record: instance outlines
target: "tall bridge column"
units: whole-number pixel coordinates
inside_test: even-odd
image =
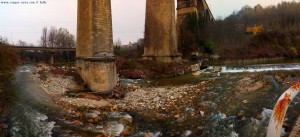
[[[146,0],[146,11],[145,34],[145,40],[144,53],[143,58],[147,60],[155,60],[165,62],[181,61],[181,55],[178,51],[177,46],[177,38],[175,18],[175,5],[174,0]]]
[[[91,90],[95,92],[106,93],[110,92],[117,84],[117,78],[115,58],[113,51],[112,29],[111,0],[78,0],[78,9],[77,34],[76,63],[76,67],[79,73],[83,79],[88,85]]]
[[[55,59],[54,55],[54,51],[51,51],[50,54],[50,65],[53,65],[55,60],[54,57]]]

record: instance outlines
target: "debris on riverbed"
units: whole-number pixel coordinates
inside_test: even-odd
[[[213,129],[221,128],[222,125],[227,128],[233,130],[228,133],[235,135],[245,135],[245,131],[241,131],[237,126],[244,126],[246,121],[263,121],[262,108],[266,108],[273,104],[272,100],[268,101],[264,99],[271,94],[275,98],[280,89],[276,86],[283,86],[284,88],[300,77],[282,73],[245,73],[236,75],[232,74],[224,74],[217,76],[211,76],[203,80],[188,84],[169,86],[163,86],[145,87],[141,86],[139,82],[132,80],[127,80],[125,86],[119,86],[109,95],[105,96],[101,96],[86,89],[83,82],[74,77],[75,71],[74,67],[52,67],[45,65],[38,65],[32,77],[40,83],[40,87],[47,93],[53,97],[55,102],[59,104],[64,104],[72,112],[70,116],[66,116],[65,120],[77,125],[84,126],[87,122],[95,126],[88,129],[94,129],[101,132],[100,136],[106,136],[110,135],[119,136],[124,136],[128,135],[133,136],[170,136],[196,136],[207,135],[208,126],[213,126]],[[212,125],[205,123],[212,119],[216,119]],[[99,113],[89,112],[96,109]],[[152,130],[142,130],[138,128],[148,129],[151,127]],[[138,122],[149,123],[146,125]],[[222,131],[213,131],[217,133]],[[152,83],[147,81],[146,83]]]
[[[89,94],[88,92],[84,92],[81,94],[74,92],[73,99],[69,91],[85,91],[83,85],[79,85],[74,81],[73,77],[69,76],[62,75],[57,72],[54,74],[52,73],[54,69],[46,65],[39,65],[37,68],[37,72],[32,77],[37,80],[40,80],[40,85],[48,94],[53,95],[60,98],[61,101],[77,106],[83,106],[95,108],[106,106],[110,104],[115,105],[119,108],[123,109],[128,108],[126,109],[141,110],[156,110],[163,111],[167,110],[170,106],[175,105],[175,101],[182,100],[182,102],[187,102],[184,97],[188,95],[197,91],[196,86],[186,85],[178,87],[170,88],[145,88],[141,89],[137,88],[139,86],[131,85],[130,88],[133,92],[128,92],[124,98],[125,99],[114,99],[106,98],[108,99],[99,100],[93,99],[84,99],[79,97],[85,97],[84,94]],[[41,71],[43,71],[42,75],[46,75],[46,79],[41,80]],[[65,96],[68,92],[69,96]],[[95,93],[91,93],[90,97]],[[188,98],[192,100],[192,96]],[[79,99],[75,96],[78,95]],[[86,104],[92,104],[89,106]],[[119,96],[124,96],[123,94]],[[107,103],[100,103],[105,102]]]
[[[240,95],[244,94],[248,94],[259,89],[263,88],[264,84],[265,85],[264,81],[262,81],[262,77],[261,79],[258,75],[249,75],[249,76],[242,79],[238,81],[237,80],[236,86],[237,94]]]
[[[172,87],[146,88],[141,88],[134,83],[129,84],[127,88],[128,92],[120,98],[113,97],[101,97],[94,93],[85,90],[85,86],[75,83],[73,76],[67,76],[57,72],[53,74],[55,68],[44,65],[40,65],[36,68],[36,72],[31,76],[40,83],[40,87],[47,93],[53,97],[55,102],[59,104],[65,104],[62,106],[72,106],[65,109],[73,109],[69,112],[76,114],[76,112],[82,112],[77,108],[83,108],[103,110],[102,112],[120,112],[135,113],[152,121],[169,119],[172,121],[177,121],[182,126],[185,120],[199,118],[204,120],[204,115],[211,113],[204,108],[210,105],[199,107],[201,108],[195,107],[194,98],[203,91],[198,87],[210,83],[208,82],[202,82],[198,85],[187,85]],[[127,119],[130,115],[126,118],[122,118],[116,123],[109,123],[105,126],[107,130],[103,131],[103,133],[113,135],[127,134],[131,133],[132,128],[132,118]],[[77,120],[68,116],[65,119],[73,123],[82,124],[86,122],[95,123],[94,117],[82,122],[79,116]],[[109,125],[112,127],[118,127],[121,128],[117,130],[109,129]],[[102,114],[101,120],[111,117],[110,115],[103,116]],[[151,134],[151,132],[145,132],[144,135]],[[112,95],[117,96],[114,91]],[[121,126],[119,122],[126,125]],[[185,133],[190,135],[190,132]],[[71,68],[65,68],[66,69],[73,69]],[[77,114],[78,116],[82,115]]]

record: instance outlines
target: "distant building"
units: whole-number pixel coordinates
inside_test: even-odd
[[[246,33],[253,34],[251,35],[255,35],[262,32],[264,30],[264,26],[262,25],[259,26],[255,25],[254,26],[250,26],[246,27]]]

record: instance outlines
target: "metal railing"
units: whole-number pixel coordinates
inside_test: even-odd
[[[69,48],[53,47],[41,47],[25,46],[11,46],[9,47],[17,50],[27,50],[42,51],[53,51],[51,52],[60,51],[76,51],[76,48]]]
[[[278,100],[273,110],[273,112],[269,122],[267,133],[267,137],[280,137],[283,123],[286,113],[287,110],[289,105],[298,93],[299,93],[300,89],[300,81],[299,81],[283,93]]]

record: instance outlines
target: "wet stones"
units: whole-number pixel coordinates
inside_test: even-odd
[[[237,117],[241,119],[245,116],[245,112],[243,110],[239,110],[241,111],[237,112]]]
[[[187,137],[191,135],[192,133],[192,131],[188,130],[186,130],[182,135],[182,137]]]
[[[176,119],[180,117],[180,115],[178,114],[173,117],[176,118]]]
[[[167,112],[171,110],[169,109],[178,109],[178,103],[186,103],[190,104],[192,103],[191,99],[192,97],[189,99],[182,99],[190,95],[191,93],[194,94],[194,87],[190,86],[181,86],[183,87],[169,88],[155,88],[139,89],[133,92],[128,93],[123,100],[116,102],[119,108],[128,108],[131,110],[135,110],[144,111],[144,110],[148,111],[153,110],[161,112]]]
[[[127,124],[131,124],[133,121],[132,117],[123,117],[125,118],[121,118],[119,121],[120,123]]]
[[[258,120],[262,120],[263,118],[264,117],[260,114],[258,114],[254,117]]]
[[[257,81],[253,78],[249,77],[246,77],[242,79],[237,82],[237,93],[240,94],[246,94],[253,91],[257,90],[263,87],[264,85],[265,84],[261,81]]]
[[[200,64],[195,64],[190,66],[192,72],[195,72],[200,70]]]
[[[145,133],[147,134],[144,134],[144,137],[152,137],[149,133]]]
[[[100,113],[99,114],[93,113],[85,113],[85,117],[90,118],[96,118]]]
[[[7,122],[5,117],[0,117],[0,136],[7,136],[8,134],[8,125],[6,124]]]
[[[65,115],[64,118],[67,123],[71,123],[76,126],[76,125],[80,125],[80,127],[94,131],[97,133],[103,133],[98,135],[100,136],[106,136],[104,137],[111,136],[124,136],[131,135],[133,129],[132,125],[133,119],[130,115],[124,112],[112,112],[100,111],[93,109],[84,109],[82,110],[77,110],[77,112],[70,112],[73,113],[69,115]]]
[[[83,123],[79,120],[74,120],[72,123],[79,125]]]

